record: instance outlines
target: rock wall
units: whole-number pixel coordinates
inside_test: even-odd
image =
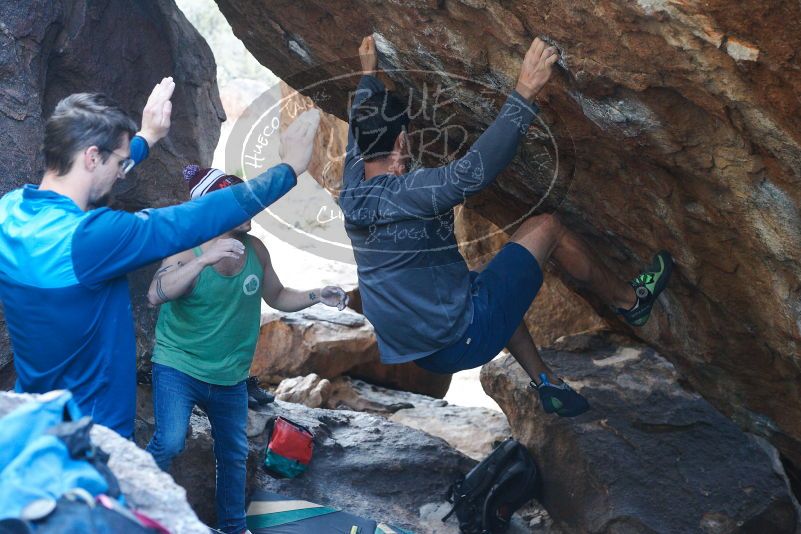
[[[257,376],[265,383],[279,383],[284,379],[315,373],[321,377],[329,379],[345,374],[364,379],[372,383],[398,389],[442,398],[446,394],[451,380],[450,375],[441,375],[429,372],[412,363],[400,365],[385,365],[380,362],[377,344],[373,328],[363,316],[348,311],[340,312],[319,305],[313,308],[293,313],[272,312],[263,314],[260,334],[251,368],[251,374]]]
[[[342,376],[329,380],[314,374],[303,377],[289,378],[282,381],[275,391],[276,398],[281,401],[302,404],[311,408],[322,408],[366,412],[386,416],[389,420],[427,433],[443,439],[460,452],[478,461],[487,456],[495,446],[511,435],[511,430],[504,415],[499,411],[486,408],[451,405],[447,401],[424,395],[380,387],[360,380]]]
[[[558,46],[563,56],[553,81],[538,99],[554,142],[531,143],[490,189],[468,203],[497,225],[505,226],[544,199],[541,210],[556,210],[599,251],[606,264],[628,279],[659,248],[671,249],[679,265],[671,285],[651,323],[634,333],[672,361],[689,384],[742,426],[770,438],[788,458],[801,465],[801,368],[798,357],[801,338],[801,224],[799,182],[801,178],[801,60],[796,52],[801,46],[801,5],[793,0],[768,3],[719,0],[692,2],[605,0],[589,3],[534,0],[453,0],[398,3],[335,0],[275,1],[216,0],[235,31],[256,57],[293,87],[301,89],[359,68],[355,52],[362,36],[375,31],[384,69],[403,70],[392,74],[398,87],[421,93],[425,83],[458,86],[448,110],[471,136],[487,126],[501,100],[475,89],[475,82],[504,91],[512,89],[525,48],[536,35]],[[345,118],[348,93],[356,85],[356,75],[329,82],[323,109]],[[546,147],[560,147],[558,173],[554,172],[555,151]]]
[[[0,23],[0,195],[27,183],[39,183],[43,169],[43,159],[40,153],[44,122],[60,99],[74,92],[103,92],[113,97],[138,121],[150,91],[162,77],[172,75],[176,82],[170,135],[152,150],[149,159],[115,186],[116,207],[133,210],[175,203],[187,197],[181,178],[181,166],[193,162],[209,164],[219,133],[219,124],[224,118],[216,84],[214,59],[208,46],[171,0],[148,0],[133,3],[120,0],[75,0],[64,2],[35,1],[4,3]],[[137,318],[138,352],[142,358],[151,351],[155,311],[147,308],[144,296],[153,268],[140,270],[131,277],[134,312]],[[3,324],[0,339],[0,366],[9,358],[11,351]]]

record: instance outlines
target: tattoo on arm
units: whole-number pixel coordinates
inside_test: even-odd
[[[165,273],[175,267],[172,264],[167,266],[166,266],[158,271],[157,270],[156,276],[159,277]]]
[[[163,278],[159,277],[156,282],[156,291],[158,296],[162,301],[163,302],[167,302],[169,299],[163,290],[162,285],[162,279]]]
[[[177,264],[171,264],[159,270],[156,274],[157,277],[156,282],[156,292],[158,296],[162,301],[162,302],[166,302],[170,300],[164,291],[162,285],[162,278],[165,273],[175,268],[180,268],[184,263],[178,260]]]
[[[314,292],[310,292],[309,295],[309,300],[311,301],[315,301],[317,297],[316,293]]]

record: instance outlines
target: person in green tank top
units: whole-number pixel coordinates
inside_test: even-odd
[[[172,461],[183,449],[191,411],[196,404],[206,413],[211,425],[217,473],[217,513],[219,529],[227,533],[245,533],[245,491],[247,444],[248,375],[259,334],[261,299],[277,310],[292,312],[320,303],[343,310],[348,301],[345,291],[341,287],[329,286],[302,291],[284,287],[276,275],[267,249],[261,241],[247,233],[252,228],[249,221],[200,246],[165,259],[152,281],[148,295],[151,304],[161,306],[156,328],[156,340],[153,356],[153,396],[155,432],[147,448],[161,469],[168,471]],[[202,169],[190,165],[184,172],[192,199],[243,181],[216,169]]]

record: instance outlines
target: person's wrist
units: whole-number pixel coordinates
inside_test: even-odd
[[[160,138],[156,134],[151,131],[143,129],[136,133],[136,135],[143,138],[147,143],[149,148],[151,148],[158,142]]]
[[[281,162],[287,165],[292,169],[294,173],[296,178],[298,178],[306,169],[297,163],[290,160],[285,160]]]
[[[539,92],[541,87],[537,88],[533,88],[520,84],[518,84],[515,89],[515,91],[526,99],[529,103],[533,103],[534,99]]]

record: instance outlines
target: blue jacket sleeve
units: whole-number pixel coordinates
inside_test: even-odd
[[[76,276],[81,283],[90,286],[127,273],[152,262],[199,245],[243,223],[280,198],[296,184],[296,177],[290,165],[281,164],[244,183],[214,192],[195,200],[174,206],[131,213],[103,208],[92,211],[78,226],[72,238],[72,261]]]
[[[359,149],[352,132],[351,123],[354,110],[363,102],[368,98],[374,94],[385,90],[385,86],[377,77],[370,75],[364,75],[360,80],[354,95],[349,115],[348,139],[346,155],[344,165],[345,169],[349,169],[351,165],[360,160],[361,155]]]
[[[379,212],[399,212],[418,217],[434,217],[442,215],[491,184],[496,177],[514,158],[521,137],[525,135],[538,109],[514,91],[507,99],[496,118],[470,148],[464,156],[444,166],[436,168],[423,168],[398,177],[398,181],[391,181],[391,187],[384,187],[378,197]]]
[[[142,137],[136,134],[131,140],[129,145],[130,149],[130,158],[134,160],[135,164],[137,165],[146,159],[149,154],[149,146],[146,140]]]

